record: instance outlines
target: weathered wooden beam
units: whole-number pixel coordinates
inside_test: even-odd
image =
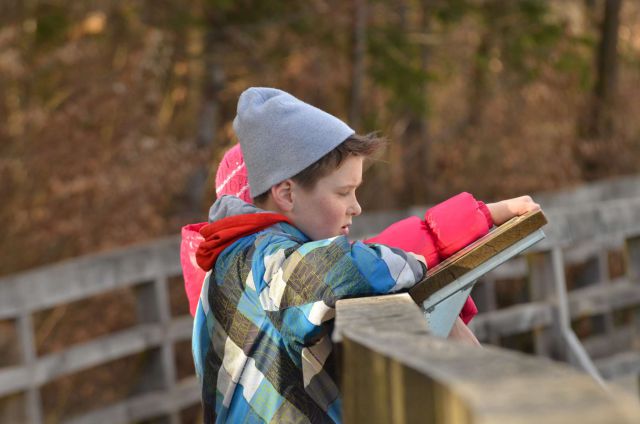
[[[344,351],[345,346],[341,346],[341,359],[343,405],[350,405],[343,412],[343,422],[404,422],[396,418],[407,415],[398,403],[389,403],[389,397],[398,397],[400,393],[410,393],[412,389],[404,384],[398,385],[397,373],[398,369],[389,363],[388,359],[367,348],[348,342],[348,351]],[[344,342],[343,337],[346,331],[353,328],[384,334],[406,333],[408,337],[416,337],[427,334],[427,324],[421,311],[407,293],[401,294],[351,299],[338,301],[336,307],[337,311],[333,336],[334,342]],[[394,368],[395,373],[389,371],[390,366]],[[368,367],[363,367],[362,363],[367,363]],[[425,403],[430,400],[425,398]],[[366,391],[361,389],[367,387]]]
[[[495,311],[481,313],[470,322],[470,327],[479,338],[484,338],[491,332],[504,336],[530,331],[534,329],[549,326],[553,318],[552,311],[554,304],[544,301],[539,301],[515,305]],[[632,283],[623,278],[607,286],[595,285],[576,290],[568,293],[571,318],[597,315],[610,310],[620,310],[632,306],[640,304],[640,290]],[[601,349],[594,347],[593,353],[597,356]],[[584,341],[585,347],[591,345],[590,338]],[[606,339],[598,343],[594,342],[599,345],[607,343]]]
[[[345,423],[421,422],[442,423],[448,422],[465,423],[563,423],[567,422],[596,423],[606,422],[633,423],[640,421],[640,409],[636,401],[625,393],[613,389],[608,393],[589,377],[566,366],[546,360],[490,347],[476,348],[430,336],[420,329],[423,325],[418,307],[402,299],[395,299],[388,308],[383,297],[368,304],[366,299],[344,300],[337,303],[336,319],[343,339],[343,419]]]
[[[615,378],[624,375],[636,375],[640,374],[640,352],[634,351],[625,351],[596,361],[596,365],[598,369],[605,378]]]
[[[24,390],[45,384],[61,376],[66,375],[150,349],[161,346],[166,338],[168,343],[190,339],[192,322],[191,317],[184,317],[173,321],[168,327],[157,324],[145,324],[77,345],[65,350],[40,357],[28,366],[22,366],[8,367],[0,369],[0,396]]]
[[[179,256],[180,241],[178,237],[171,237],[150,243],[109,252],[90,255],[6,277],[0,279],[0,319],[16,317],[25,312],[41,310],[88,297],[123,287],[132,286],[143,281],[153,281],[159,276],[181,275]]]
[[[198,403],[201,395],[199,384],[195,376],[175,384],[177,385],[172,390],[147,393],[135,396],[113,405],[65,420],[63,424],[91,424],[96,423],[127,424],[174,414],[185,408]]]
[[[602,314],[614,310],[622,309],[636,305],[640,305],[640,290],[637,285],[630,282],[625,278],[619,278],[614,282],[607,284],[598,284],[586,287],[569,292],[568,297],[571,316],[573,318],[589,315],[590,316]]]
[[[407,293],[377,296],[362,298],[356,298],[337,302],[341,305],[340,314],[336,315],[334,330],[332,338],[334,342],[341,342],[343,329],[350,327],[375,329],[382,332],[403,332],[415,334],[427,334],[427,327],[422,312],[415,307],[415,303]]]
[[[513,219],[497,228],[478,240],[455,254],[427,272],[425,278],[411,289],[409,293],[416,303],[420,304],[430,296],[462,276],[516,243],[538,230],[548,222],[542,211],[535,211]]]
[[[622,241],[625,237],[640,234],[640,198],[632,198],[602,202],[585,205],[555,208],[544,209],[550,223],[545,229],[547,238],[536,246],[534,250],[548,250],[555,246],[568,247],[583,243],[595,243],[600,245],[609,244],[615,245]]]
[[[502,337],[530,331],[534,329],[547,327],[551,324],[553,316],[552,311],[552,305],[542,302],[536,302],[517,305],[502,309],[486,313],[480,314],[473,319],[470,324],[471,330],[481,339],[492,333]]]
[[[586,351],[590,357],[596,360],[622,352],[631,350],[640,345],[640,337],[632,324],[618,328],[613,332],[591,336],[581,341]]]
[[[512,279],[516,279],[524,277],[528,275],[529,270],[527,262],[526,257],[522,256],[518,256],[511,259],[488,273],[493,280]]]

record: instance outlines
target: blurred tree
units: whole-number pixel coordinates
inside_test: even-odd
[[[588,138],[599,138],[611,136],[613,128],[612,120],[615,113],[615,104],[618,74],[618,36],[620,25],[620,13],[622,6],[622,0],[605,0],[603,18],[600,27],[600,39],[597,49],[595,64],[596,74],[589,116],[584,133]]]
[[[594,180],[606,175],[612,164],[607,157],[613,147],[614,127],[614,121],[618,112],[617,103],[618,95],[617,91],[618,81],[618,46],[622,0],[605,0],[601,3],[593,1],[586,3],[586,11],[590,23],[597,27],[599,41],[593,48],[594,80],[588,100],[586,111],[578,119],[578,134],[581,139],[574,149],[579,164],[582,177],[586,180]]]
[[[391,179],[390,184],[395,197],[394,203],[398,208],[413,203],[425,202],[427,197],[429,149],[428,122],[428,83],[433,77],[428,70],[431,30],[432,8],[437,2],[425,0],[418,2],[401,1],[385,5],[385,15],[378,14],[375,26],[370,32],[369,54],[371,58],[370,75],[373,85],[386,92],[385,112],[396,122],[391,133],[394,141],[391,145]]]
[[[352,14],[353,18],[352,41],[351,78],[350,103],[349,110],[349,124],[359,132],[361,124],[363,90],[365,75],[365,62],[367,30],[367,0],[352,0],[352,7],[353,9]]]

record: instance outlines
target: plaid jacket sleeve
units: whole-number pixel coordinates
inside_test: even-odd
[[[390,293],[411,287],[424,276],[426,268],[412,253],[378,244],[351,243],[343,236],[299,244],[289,241],[281,244],[272,240],[265,240],[260,263],[254,261],[253,274],[262,276],[261,287],[257,287],[266,310],[280,310],[292,306],[323,300],[327,305],[334,306],[337,299]],[[261,290],[268,286],[268,291]]]

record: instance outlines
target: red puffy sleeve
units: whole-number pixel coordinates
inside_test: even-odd
[[[364,242],[383,244],[419,254],[425,257],[429,268],[433,267],[459,250],[483,236],[487,233],[493,224],[490,212],[484,203],[476,200],[471,194],[465,192],[457,195],[427,210],[423,221],[417,217],[410,217],[390,225],[378,235]],[[468,323],[477,313],[477,308],[469,296],[460,314],[464,322]]]
[[[426,227],[434,241],[435,247],[442,261],[464,247],[485,235],[493,225],[491,215],[486,205],[478,201],[469,193],[461,193],[427,210],[425,214]]]
[[[190,224],[183,227],[181,231],[180,259],[183,272],[184,284],[185,291],[189,302],[190,314],[194,317],[206,273],[198,265],[196,261],[196,253],[201,242],[204,241],[204,237],[198,232],[201,228],[207,225],[207,221],[202,223]]]

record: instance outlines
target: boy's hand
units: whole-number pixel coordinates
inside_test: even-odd
[[[464,323],[460,317],[457,317],[453,327],[448,337],[448,338],[452,340],[456,340],[472,346],[482,346],[478,340],[473,333]]]
[[[492,217],[494,223],[497,227],[514,217],[519,216],[531,211],[540,210],[539,204],[535,203],[529,195],[519,197],[510,199],[509,199],[494,203],[488,204],[487,205]]]

